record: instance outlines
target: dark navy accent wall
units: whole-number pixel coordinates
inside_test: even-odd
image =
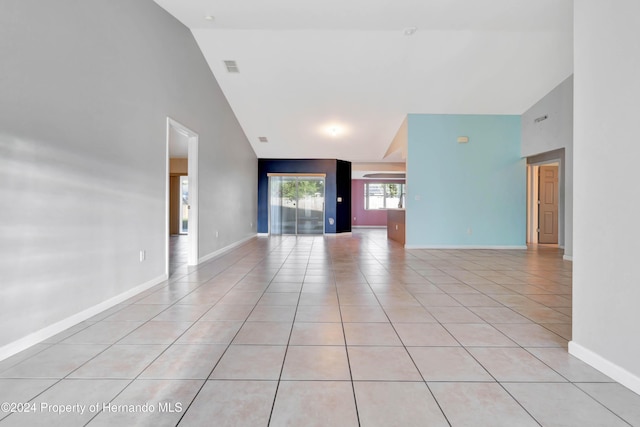
[[[351,167],[351,163],[346,161],[337,160],[337,172],[336,176],[337,190],[337,197],[342,198],[342,202],[337,202],[336,206],[337,228],[337,232],[351,232],[351,178],[352,174]]]
[[[338,194],[337,171],[339,162],[348,164],[349,174],[345,179],[346,165],[340,166],[342,172],[340,176],[341,180],[341,190],[343,199],[342,205],[345,205],[345,197],[349,198],[348,206],[350,210],[350,173],[351,163],[332,159],[258,159],[258,208],[257,229],[258,233],[268,233],[269,229],[268,218],[269,201],[268,186],[268,173],[285,173],[289,174],[321,173],[326,175],[325,182],[325,233],[334,233],[344,231],[345,226],[337,211],[337,198]],[[345,185],[344,182],[348,182],[348,196],[342,189]],[[350,220],[348,226],[350,232]],[[330,219],[334,220],[332,225]]]

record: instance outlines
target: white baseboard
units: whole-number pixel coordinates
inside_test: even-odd
[[[355,225],[351,227],[353,228],[364,229],[385,229],[387,228],[386,224],[385,226],[367,225],[355,226]]]
[[[638,394],[640,394],[640,378],[623,368],[582,346],[574,341],[570,341],[568,344],[568,350],[570,354],[580,359],[609,377]]]
[[[116,305],[121,303],[134,296],[151,288],[168,279],[167,275],[163,275],[135,287],[118,295],[60,321],[46,327],[8,344],[0,348],[0,360],[3,360],[70,328]]]
[[[203,263],[227,252],[239,246],[256,237],[258,235],[251,235],[247,237],[229,245],[199,258],[198,265]]]
[[[568,255],[563,255],[563,259],[567,261],[571,261],[571,262],[573,261],[573,257]]]
[[[331,237],[335,238],[343,236],[351,236],[352,234],[352,232],[339,232],[335,233],[326,233],[325,232],[324,237]]]
[[[269,233],[257,233],[257,236],[260,237],[268,237],[269,235]]]
[[[405,244],[405,249],[493,249],[498,250],[527,249],[527,245],[516,245],[512,246],[492,245],[413,245]]]

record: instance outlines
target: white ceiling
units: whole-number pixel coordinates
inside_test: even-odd
[[[399,155],[383,157],[407,113],[454,114],[521,114],[573,72],[572,0],[328,0],[319,3],[294,0],[154,0],[191,29],[210,67],[258,156],[262,158],[336,158],[357,162],[401,162]],[[226,71],[223,60],[235,60],[241,73],[231,74]],[[413,36],[405,36],[402,30],[409,27],[417,28]],[[259,136],[267,136],[269,143],[259,143]],[[206,15],[214,15],[214,21],[205,20]],[[335,127],[338,136],[330,135]]]

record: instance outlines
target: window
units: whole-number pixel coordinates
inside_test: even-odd
[[[365,183],[364,196],[365,209],[370,210],[376,209],[399,208],[405,207],[404,206],[405,184],[400,184],[392,183],[388,184],[382,183]]]

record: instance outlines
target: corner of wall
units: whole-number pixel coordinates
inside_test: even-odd
[[[636,376],[627,370],[606,359],[594,352],[574,341],[570,341],[568,345],[568,352],[572,355],[581,360],[638,394],[640,394],[640,377]]]

